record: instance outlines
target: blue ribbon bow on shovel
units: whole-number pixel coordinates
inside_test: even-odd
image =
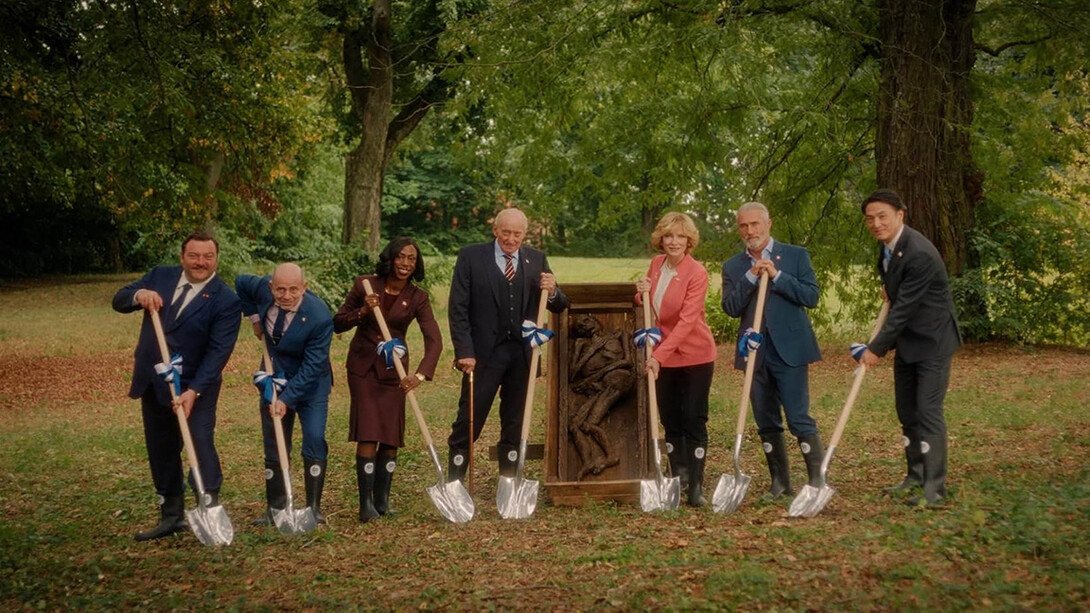
[[[644,348],[650,342],[652,346],[657,345],[662,341],[662,332],[660,328],[656,327],[641,328],[634,331],[632,335],[632,339],[635,345],[639,348]]]
[[[867,349],[868,347],[865,343],[852,343],[849,350],[851,355],[855,361],[859,362],[863,354]]]
[[[763,335],[751,328],[749,328],[740,338],[737,345],[738,355],[748,360],[749,354],[759,348],[763,340]]]
[[[154,367],[157,374],[165,381],[169,384],[173,384],[175,391],[175,395],[181,395],[182,393],[180,377],[182,373],[182,356],[179,354],[174,354],[171,358],[169,364],[164,362],[157,363]]]
[[[387,370],[393,368],[395,355],[399,359],[407,354],[407,348],[403,340],[397,338],[393,338],[378,344],[376,352],[384,357]]]
[[[522,327],[522,334],[523,338],[528,339],[532,348],[537,348],[542,346],[551,340],[555,333],[545,328],[538,328],[535,322],[528,320],[524,320]]]
[[[274,387],[277,394],[283,391],[286,386],[287,381],[283,373],[277,373],[273,375],[264,371],[259,370],[253,374],[253,383],[259,389],[262,398],[265,404],[271,404],[273,400],[273,393]]]

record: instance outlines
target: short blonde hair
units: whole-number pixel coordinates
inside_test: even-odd
[[[699,232],[694,221],[688,215],[678,212],[668,212],[660,219],[651,235],[651,244],[654,249],[662,252],[662,237],[669,232],[679,230],[688,240],[687,254],[693,251],[699,243],[700,239]]]

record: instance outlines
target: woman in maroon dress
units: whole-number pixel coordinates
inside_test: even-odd
[[[400,237],[391,241],[380,255],[375,275],[357,277],[342,306],[334,317],[335,332],[340,333],[356,327],[346,362],[348,384],[351,398],[349,440],[356,442],[356,469],[359,488],[360,522],[367,522],[387,513],[391,482],[396,463],[397,449],[404,444],[405,416],[405,393],[432,379],[442,350],[442,338],[429,301],[429,294],[412,282],[424,279],[424,264],[418,247],[412,238]],[[373,309],[380,306],[394,340],[404,340],[410,324],[415,318],[424,336],[424,354],[415,372],[399,380],[396,369],[376,350],[384,340]],[[401,359],[406,372],[410,372],[407,348]],[[369,280],[374,293],[368,295],[363,288],[363,279]]]

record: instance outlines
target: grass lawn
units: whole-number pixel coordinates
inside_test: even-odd
[[[158,520],[136,402],[126,397],[139,316],[115,314],[108,306],[113,292],[136,275],[83,277],[6,283],[0,291],[0,517],[0,604],[6,609],[451,609],[611,609],[1088,610],[1090,597],[1090,356],[1087,351],[986,345],[966,347],[957,355],[946,405],[950,439],[950,507],[937,511],[908,508],[876,493],[903,476],[900,435],[893,409],[891,361],[887,359],[867,379],[830,471],[837,494],[818,518],[788,519],[785,501],[761,501],[769,480],[751,418],[742,452],[743,471],[754,479],[740,511],[724,517],[706,509],[644,515],[637,506],[594,504],[578,508],[541,505],[531,519],[505,522],[495,512],[495,468],[482,462],[476,472],[477,518],[465,525],[450,525],[437,514],[423,490],[436,476],[412,420],[391,496],[399,514],[365,525],[358,524],[352,444],[347,442],[347,390],[338,383],[331,398],[329,478],[324,508],[329,524],[309,535],[291,538],[249,524],[264,508],[260,429],[251,375],[258,363],[260,347],[245,329],[225,374],[216,434],[226,479],[221,498],[236,527],[235,543],[221,550],[202,546],[190,535],[137,544],[131,535]],[[713,390],[707,489],[727,471],[742,376],[728,367],[731,347],[722,346]],[[852,364],[843,347],[830,345],[811,371],[812,410],[827,438],[850,385]],[[550,258],[561,281],[631,281],[646,269],[647,261]],[[444,367],[418,396],[443,457],[459,380]],[[342,383],[348,334],[333,341],[334,376]],[[790,455],[796,487],[806,473],[794,444]],[[438,288],[434,301],[445,333],[446,288]],[[478,453],[497,438],[498,418],[489,421]],[[543,401],[534,414],[534,441],[542,440]],[[302,504],[302,477],[296,473],[296,504]],[[416,331],[407,340],[415,352],[421,341]],[[540,475],[540,463],[530,462],[530,476]]]

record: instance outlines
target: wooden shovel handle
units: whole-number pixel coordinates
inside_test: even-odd
[[[277,446],[277,451],[287,498],[289,505],[293,497],[289,470],[289,463],[282,423],[282,416],[272,417],[271,414]],[[274,365],[265,338],[261,338],[261,342],[263,353],[263,363],[270,379],[274,376]],[[275,405],[278,398],[278,394],[274,381],[271,386],[272,394],[272,405]]]
[[[414,392],[410,390],[406,394],[412,408],[414,415],[426,444],[429,447],[434,447],[433,441],[422,414],[416,398]],[[372,310],[375,315],[378,322],[385,341],[390,341],[392,337],[382,312],[380,306],[376,305]],[[394,356],[394,364],[400,380],[407,376],[405,370],[399,357]],[[363,284],[366,294],[370,295],[374,293],[368,279],[364,279]]]
[[[173,409],[178,419],[180,431],[182,435],[187,458],[201,499],[199,504],[203,509],[205,492],[197,458],[186,416],[184,410],[180,407],[174,406]],[[171,358],[165,335],[163,330],[158,311],[154,310],[147,310],[158,341],[163,362],[169,365]],[[167,382],[172,399],[176,401],[177,397],[173,383]]]
[[[655,378],[649,375],[646,377],[648,384],[648,399],[650,415],[650,424],[652,441],[658,441],[660,434],[659,423],[660,419]],[[649,292],[642,292],[641,296],[641,300],[643,304],[644,326],[644,330],[650,330],[654,322],[652,318],[651,311],[650,296]],[[645,338],[645,362],[653,358],[653,343],[647,335]]]
[[[867,368],[861,362],[855,373],[852,386],[847,399],[836,424],[833,434],[829,442],[829,449],[836,447],[844,430],[862,383]],[[889,301],[883,301],[879,314],[871,333],[869,341],[873,341],[884,324],[889,312],[890,306]]]
[[[527,392],[525,401],[522,428],[520,438],[524,441],[528,441],[532,411],[538,367],[542,351],[540,346],[533,347],[528,380]],[[535,326],[540,329],[545,323],[546,311],[548,296],[545,291],[541,290]]]
[[[736,435],[741,436],[744,432],[746,417],[748,412],[749,400],[755,368],[758,348],[749,352],[741,395],[740,404],[736,427]],[[759,280],[757,303],[755,312],[753,329],[759,334],[761,329],[769,279],[767,274],[762,271]]]

